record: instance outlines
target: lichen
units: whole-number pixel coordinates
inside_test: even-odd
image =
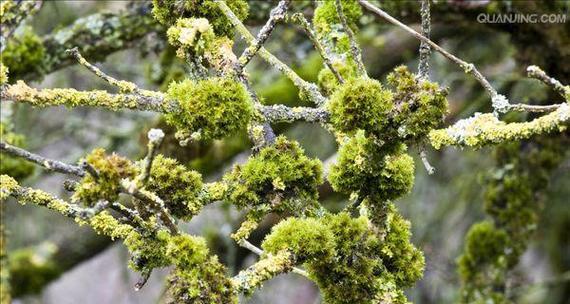
[[[388,126],[390,122],[388,116],[393,107],[393,98],[391,92],[383,88],[379,81],[363,77],[362,78],[350,79],[345,82],[331,97],[327,107],[331,115],[331,124],[338,130],[350,134],[354,134],[357,130],[361,129],[374,134],[381,134]]]
[[[106,154],[104,149],[99,148],[94,150],[85,157],[85,161],[97,171],[97,177],[88,174],[84,177],[76,188],[76,190],[72,197],[72,201],[81,202],[88,206],[92,205],[103,199],[112,202],[118,199],[122,179],[125,178],[135,179],[137,171],[136,168],[129,160],[114,153],[110,155]]]
[[[153,8],[152,12],[156,20],[162,24],[171,26],[176,23],[178,19],[191,17],[208,19],[214,30],[217,35],[231,36],[233,32],[233,27],[231,23],[218,7],[214,0],[153,0]],[[240,20],[244,20],[248,14],[248,5],[246,1],[242,0],[234,0],[225,2],[228,6]]]
[[[0,63],[0,85],[6,84],[8,81],[9,68],[6,66],[1,62]]]
[[[7,175],[3,174],[1,175],[0,176],[0,201],[3,201],[7,199],[19,186],[18,182],[13,178]]]
[[[318,195],[317,188],[322,182],[322,165],[318,159],[312,159],[304,155],[304,151],[297,142],[288,140],[280,135],[273,144],[262,149],[244,164],[235,166],[232,171],[224,176],[224,181],[229,185],[224,200],[241,208],[263,205],[269,205],[274,211],[289,212],[300,214],[314,209]]]
[[[155,193],[164,201],[167,208],[173,216],[186,220],[189,220],[201,210],[203,202],[198,198],[202,189],[202,180],[201,176],[198,172],[189,170],[173,159],[164,157],[163,155],[157,155],[153,161],[148,182],[145,186],[146,189]]]
[[[213,78],[196,81],[188,79],[181,82],[174,82],[169,86],[167,97],[178,102],[181,108],[180,112],[165,115],[167,123],[176,127],[179,132],[190,135],[196,132],[200,134],[200,139],[217,139],[234,133],[248,124],[253,114],[253,109],[250,97],[243,86],[234,80],[227,78]]]
[[[239,292],[245,293],[245,295],[251,295],[254,290],[262,287],[263,283],[279,274],[289,272],[292,268],[292,254],[285,249],[274,254],[267,254],[261,259],[253,265],[246,269],[241,271],[236,277],[232,278],[232,282],[236,291]]]
[[[167,32],[168,40],[171,45],[178,47],[177,56],[184,59],[189,51],[192,56],[201,56],[207,51],[212,51],[209,49],[213,48],[214,42],[216,38],[212,28],[207,19],[201,18],[184,18],[176,20],[176,25],[169,28]]]

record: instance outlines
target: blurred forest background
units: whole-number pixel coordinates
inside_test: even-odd
[[[27,273],[27,264],[17,265],[21,281],[13,282],[13,287],[19,293],[15,303],[155,303],[160,297],[166,272],[154,272],[148,284],[139,292],[132,290],[138,277],[127,268],[128,254],[123,247],[96,235],[87,228],[80,229],[70,220],[46,209],[19,205],[9,200],[6,211],[5,224],[9,232],[8,253],[11,259],[33,254],[32,263],[56,263],[63,273]],[[438,151],[428,150],[429,161],[438,171],[429,176],[419,160],[419,147],[411,147],[416,156],[416,182],[411,194],[397,202],[398,208],[412,223],[413,243],[425,252],[426,268],[424,277],[408,294],[414,303],[454,303],[457,299],[460,284],[456,270],[456,259],[462,251],[465,233],[473,223],[484,218],[483,203],[487,180],[498,172],[493,147],[478,150],[449,148]],[[48,157],[72,163],[97,146],[135,159],[144,156],[146,132],[153,127],[162,127],[167,135],[162,152],[199,171],[210,180],[220,177],[233,163],[245,160],[249,152],[246,134],[208,143],[195,144],[184,148],[177,145],[172,133],[157,114],[124,110],[117,112],[94,108],[67,109],[62,107],[39,109],[22,104],[14,105],[2,102],[2,116],[9,116],[17,132],[26,136],[26,149]],[[489,12],[496,3],[454,1],[455,8],[438,14],[438,4],[432,4],[432,39],[452,53],[477,65],[497,89],[512,100],[537,103],[560,101],[546,86],[525,76],[526,65],[535,64],[568,85],[570,78],[570,20],[561,24],[483,24],[476,21],[477,12]],[[549,186],[541,190],[544,207],[534,240],[512,274],[521,287],[513,289],[520,303],[568,303],[570,292],[570,163],[568,149],[564,147],[565,161],[551,173]],[[165,89],[161,85],[184,74],[183,63],[173,58],[173,50],[166,45],[163,30],[150,33],[123,50],[113,53],[98,64],[109,75],[134,82],[144,89]],[[370,75],[382,81],[393,68],[402,64],[416,71],[419,42],[408,34],[365,12],[357,37],[363,46],[363,59]],[[255,260],[251,253],[238,247],[228,236],[239,225],[242,214],[222,204],[213,204],[182,228],[187,231],[206,236],[212,248],[234,274]],[[445,121],[449,124],[478,112],[492,112],[488,97],[477,82],[437,53],[431,56],[431,79],[449,88],[450,112]],[[78,19],[104,11],[119,14],[132,4],[128,1],[45,1],[41,10],[27,22],[39,36],[43,36],[68,26]],[[266,47],[281,60],[293,66],[304,79],[315,82],[323,63],[300,29],[286,25],[279,25]],[[299,276],[289,274],[273,279],[243,303],[319,303],[316,285]],[[256,58],[248,68],[256,89],[267,103],[302,104],[295,87],[283,76]],[[337,148],[331,135],[316,124],[296,123],[275,126],[277,131],[299,141],[309,156],[330,162]],[[84,90],[115,90],[81,66],[70,66],[36,80],[35,87],[68,87]],[[38,169],[23,183],[66,198],[70,195],[60,187],[65,177]],[[397,12],[396,16],[417,27],[419,12],[417,2],[377,1]],[[337,210],[343,207],[347,198],[333,194],[325,185],[320,191],[321,200],[328,209]],[[252,242],[257,245],[277,218],[268,217],[261,228],[254,233]],[[274,4],[270,1],[252,2],[252,12],[266,12]],[[556,44],[550,44],[551,37],[532,26],[549,27],[560,36]],[[540,11],[539,5],[512,0],[514,6]],[[256,33],[266,16],[258,22],[250,22],[251,30]],[[244,48],[243,42],[236,38],[236,54]],[[513,121],[526,118],[520,113],[508,118]],[[303,10],[310,17],[311,8]],[[544,58],[559,58],[556,62]]]

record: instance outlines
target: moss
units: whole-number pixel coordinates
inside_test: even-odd
[[[84,160],[97,171],[98,175],[97,179],[89,174],[84,177],[77,187],[75,192],[72,197],[72,200],[77,202],[80,201],[86,205],[90,206],[103,199],[112,202],[117,200],[120,190],[121,179],[126,178],[133,179],[136,175],[136,168],[129,160],[116,154],[107,155],[104,149],[94,149]]]
[[[287,140],[284,136],[279,136],[273,145],[265,147],[249,159],[245,164],[235,166],[232,171],[224,176],[224,180],[228,185],[228,189],[224,199],[228,202],[234,204],[240,208],[251,207],[266,204],[276,211],[283,212],[302,213],[315,207],[318,195],[317,188],[322,182],[322,165],[318,159],[311,159],[304,155],[304,151],[297,142]]]
[[[447,91],[439,88],[438,84],[425,80],[416,78],[414,74],[410,73],[406,66],[399,66],[388,77],[388,83],[396,89],[393,98],[396,104],[395,111],[393,115],[393,122],[398,128],[399,137],[412,138],[420,138],[426,135],[430,130],[440,126],[447,111],[448,103],[446,97]]]
[[[291,252],[300,261],[315,261],[321,259],[325,259],[329,260],[333,253],[334,241],[334,235],[322,221],[314,218],[295,218],[291,217],[275,225],[272,229],[270,234],[266,236],[261,246],[266,252],[276,254],[284,250]]]
[[[132,227],[126,224],[122,224],[109,213],[107,211],[103,211],[89,219],[88,223],[97,233],[105,235],[109,237],[114,240],[117,239],[124,239],[128,237],[134,230]]]
[[[14,37],[13,41],[7,44],[6,47],[2,53],[2,61],[4,65],[8,67],[11,73],[12,79],[20,79],[24,75],[28,73],[39,72],[38,70],[41,66],[42,61],[45,53],[45,49],[40,39],[33,31],[30,27],[25,27],[22,33]]]
[[[327,66],[319,72],[318,77],[318,84],[321,90],[327,95],[332,95],[340,85],[339,81],[331,70]],[[355,78],[358,76],[356,64],[351,60],[344,61],[338,60],[332,63],[333,67],[341,76],[345,81]]]
[[[248,124],[253,114],[252,103],[248,94],[242,85],[229,78],[210,78],[205,80],[193,81],[188,79],[181,82],[175,82],[170,85],[167,94],[168,99],[177,100],[182,112],[169,114],[165,116],[168,123],[177,127],[178,131],[189,135],[199,131],[201,139],[211,139],[220,138],[236,132]]]
[[[354,137],[340,147],[337,162],[331,168],[328,178],[334,190],[339,192],[350,193],[356,191],[360,191],[364,194],[376,194],[382,200],[390,200],[395,199],[407,193],[411,190],[414,179],[414,166],[413,159],[408,155],[404,153],[406,146],[402,144],[396,144],[380,146],[372,139],[365,137],[364,132],[358,132]]]
[[[262,287],[263,283],[279,274],[287,272],[292,269],[292,255],[286,249],[273,254],[267,254],[261,259],[247,269],[242,271],[232,279],[233,284],[237,292],[241,292],[250,295],[257,289]]]
[[[348,79],[331,97],[327,106],[331,116],[331,123],[337,130],[351,134],[355,133],[359,128],[375,134],[381,134],[388,125],[388,115],[393,106],[392,96],[391,92],[383,88],[381,84],[375,80],[367,78]]]
[[[337,24],[341,24],[340,18],[339,18],[335,4],[335,0],[326,0],[317,7],[314,14],[313,21],[316,31],[321,35],[327,35],[331,30],[331,26]],[[355,25],[362,15],[362,8],[356,0],[348,0],[346,1],[342,1],[342,10],[351,28],[355,29]]]
[[[488,294],[484,297],[494,297],[493,286],[500,288],[505,283],[504,270],[507,268],[506,255],[509,242],[509,238],[507,234],[504,230],[496,228],[494,224],[488,221],[484,221],[477,224],[473,225],[467,235],[464,251],[462,255],[458,260],[458,268],[460,276],[464,284],[468,284],[468,286],[464,286],[464,295],[465,299],[472,299],[477,297],[473,293]]]
[[[172,25],[180,18],[188,17],[201,18],[206,18],[212,25],[214,30],[217,35],[231,36],[234,27],[217,6],[214,0],[153,0],[153,8],[152,13],[157,21],[165,25]],[[248,14],[248,5],[246,1],[242,0],[234,0],[225,2],[229,7],[240,20],[244,20]]]
[[[33,174],[35,168],[33,164],[21,158],[11,156],[4,153],[0,153],[0,174],[6,174],[18,180],[21,180]],[[0,138],[5,142],[12,145],[19,147],[25,147],[25,138],[24,136],[10,131],[6,123],[0,122]]]
[[[32,248],[28,248],[20,250],[16,250],[10,253],[9,258],[8,266],[10,274],[10,283],[12,295],[17,296],[25,294],[37,294],[41,292],[46,283],[51,281],[60,276],[63,270],[58,267],[51,258],[56,249],[53,244],[44,244],[41,250],[36,250]]]
[[[157,155],[153,161],[148,182],[145,186],[146,189],[155,193],[165,202],[166,206],[172,215],[185,220],[189,220],[194,216],[199,213],[202,207],[202,202],[198,199],[203,186],[201,176],[198,172],[189,170],[173,159],[164,157],[163,155]]]

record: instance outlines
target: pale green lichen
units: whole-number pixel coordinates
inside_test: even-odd
[[[207,19],[201,18],[184,18],[176,20],[176,25],[169,28],[167,32],[168,40],[171,45],[178,47],[177,56],[181,58],[186,58],[188,51],[193,56],[201,56],[207,51],[211,52],[216,38],[212,28]]]
[[[75,192],[71,199],[76,202],[81,202],[86,205],[90,206],[103,199],[112,202],[117,200],[120,190],[121,180],[125,178],[134,179],[137,172],[136,167],[129,160],[114,153],[110,155],[106,154],[104,149],[99,148],[92,151],[84,160],[97,171],[97,177],[88,174],[84,177],[76,188]]]
[[[243,86],[231,78],[213,78],[196,81],[188,79],[181,82],[174,82],[169,86],[167,97],[178,102],[180,108],[179,112],[166,115],[166,121],[177,128],[179,132],[189,135],[197,132],[203,140],[221,138],[236,132],[248,124],[253,114],[253,108],[251,99]]]
[[[269,253],[257,262],[245,270],[240,271],[238,275],[231,279],[236,291],[244,293],[249,296],[255,290],[262,287],[263,283],[279,274],[289,272],[292,268],[292,261],[293,257],[290,252],[285,249],[274,254]]]
[[[535,135],[556,132],[561,132],[567,129],[567,124],[570,117],[570,106],[567,104],[562,104],[557,110],[528,122],[514,123],[507,123],[499,120],[492,114],[484,114],[476,113],[473,117],[461,120],[455,124],[445,129],[432,130],[429,134],[429,139],[431,144],[435,149],[439,149],[443,146],[468,146],[477,148],[487,145],[511,141],[527,139]]]
[[[194,17],[195,18],[204,18],[208,20],[212,26],[216,34],[230,37],[233,31],[233,27],[231,23],[218,7],[214,0],[153,0],[153,8],[152,12],[156,20],[165,25],[172,25],[182,18]],[[239,20],[244,20],[248,14],[248,5],[246,1],[242,0],[233,0],[225,2],[231,10],[232,10]]]
[[[223,178],[228,187],[224,200],[229,202],[241,208],[263,205],[269,205],[273,210],[283,212],[291,212],[299,214],[315,208],[318,195],[317,188],[322,182],[322,165],[318,159],[312,159],[304,155],[304,151],[297,142],[288,140],[281,136],[276,139],[275,143],[260,150],[258,154],[251,157],[245,164],[235,166],[232,171]]]
[[[146,189],[156,194],[164,201],[167,208],[173,216],[186,220],[190,220],[193,216],[197,215],[202,208],[203,203],[199,198],[200,193],[203,185],[201,176],[198,172],[189,170],[173,159],[167,158],[162,155],[157,155],[153,161],[148,182],[145,186]]]

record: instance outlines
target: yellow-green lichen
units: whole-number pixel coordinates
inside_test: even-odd
[[[477,114],[470,118],[464,119],[445,129],[432,130],[429,134],[429,139],[431,144],[435,149],[439,149],[444,146],[448,146],[452,145],[459,146],[481,147],[487,145],[511,141],[526,139],[539,134],[546,134],[554,132],[561,132],[567,129],[568,121],[570,118],[570,106],[563,104],[557,110],[528,122],[514,123],[507,123],[499,120],[492,114]]]
[[[233,27],[231,23],[218,7],[214,0],[153,0],[153,8],[152,13],[157,21],[165,25],[172,25],[182,18],[192,17],[197,18],[204,18],[208,20],[212,26],[217,35],[231,36],[233,31]],[[242,0],[234,0],[225,2],[239,20],[244,20],[248,14],[248,5],[246,1]]]
[[[166,115],[166,121],[177,128],[179,132],[189,135],[195,133],[199,133],[201,139],[214,139],[223,137],[236,132],[248,124],[253,114],[253,109],[250,97],[243,86],[234,80],[227,78],[213,78],[197,81],[187,79],[181,82],[174,82],[168,87],[167,98],[178,101],[181,108],[179,112]]]
[[[75,192],[72,197],[72,201],[80,202],[89,206],[94,204],[101,200],[106,200],[112,202],[118,199],[122,179],[125,178],[135,179],[137,171],[136,168],[129,160],[114,153],[110,155],[106,154],[104,149],[99,148],[92,151],[84,160],[97,171],[97,177],[87,174],[81,181],[77,187]]]
[[[13,192],[19,188],[19,185],[17,181],[13,178],[7,175],[3,174],[1,175],[0,176],[0,201],[3,201],[7,199]]]
[[[8,78],[9,68],[6,66],[1,62],[0,63],[0,85],[6,84],[8,82]]]
[[[232,282],[237,292],[242,292],[248,295],[252,294],[255,289],[262,287],[263,283],[279,274],[287,272],[292,269],[292,254],[285,249],[274,254],[269,253],[253,265],[242,271],[236,276],[232,278]]]
[[[312,159],[304,155],[304,151],[297,142],[288,140],[280,135],[273,144],[262,149],[244,164],[235,166],[233,170],[225,176],[224,181],[229,185],[224,199],[229,202],[241,208],[263,205],[269,205],[271,210],[284,212],[302,213],[315,207],[318,195],[317,188],[322,182],[322,165],[318,159]]]
[[[211,49],[216,38],[212,28],[207,19],[201,18],[185,18],[176,20],[176,25],[169,28],[167,32],[168,39],[170,44],[179,48],[176,55],[181,58],[185,58],[187,52],[191,52],[191,56],[202,56],[207,50]]]

